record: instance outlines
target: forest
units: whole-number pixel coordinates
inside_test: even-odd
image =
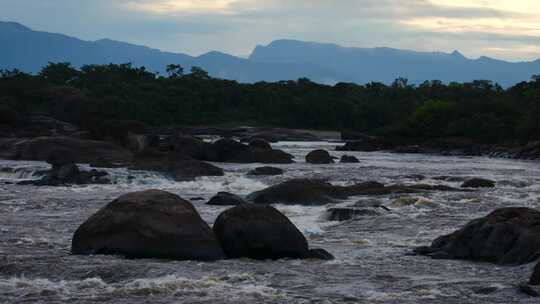
[[[205,70],[195,67],[186,72],[181,66],[172,64],[167,67],[168,75],[160,75],[129,64],[87,65],[77,69],[66,63],[50,63],[34,76],[17,70],[0,70],[0,124],[14,124],[22,117],[29,115],[44,115],[72,123],[89,130],[106,120],[136,120],[151,126],[179,125],[188,126],[215,125],[245,125],[330,130],[348,130],[389,137],[423,139],[456,137],[469,139],[484,143],[526,142],[540,139],[540,76],[532,76],[531,80],[506,88],[487,80],[479,80],[467,83],[443,83],[437,80],[430,80],[418,85],[409,84],[407,79],[399,78],[389,85],[374,82],[363,85],[351,83],[338,83],[334,85],[317,84],[305,78],[294,81],[264,82],[248,84],[211,77]]]

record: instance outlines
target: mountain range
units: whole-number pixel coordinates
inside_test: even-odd
[[[400,77],[409,79],[410,83],[418,84],[426,80],[440,80],[444,82],[463,82],[480,79],[494,81],[506,87],[530,79],[532,75],[540,74],[540,60],[525,62],[509,62],[486,57],[475,59],[467,58],[457,51],[452,53],[411,51],[388,48],[364,48],[344,47],[333,44],[287,40],[276,40],[265,46],[258,45],[247,59],[215,51],[198,56],[167,52],[143,46],[106,39],[94,41],[87,41],[60,34],[37,31],[15,22],[0,22],[0,69],[11,69],[16,68],[29,73],[36,73],[49,62],[71,62],[76,68],[86,64],[131,63],[136,66],[144,66],[149,70],[165,74],[165,67],[169,64],[180,64],[187,70],[193,66],[198,66],[208,71],[211,76],[243,82],[294,80],[304,77],[316,82],[332,84],[339,82],[367,83],[373,81],[389,83]]]

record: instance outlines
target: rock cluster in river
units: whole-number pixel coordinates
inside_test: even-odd
[[[256,204],[273,204],[278,203],[292,205],[321,205],[337,203],[337,200],[357,195],[379,195],[403,193],[415,193],[427,191],[464,191],[446,186],[436,186],[420,184],[414,185],[386,185],[374,181],[354,184],[349,186],[339,186],[333,185],[323,180],[313,179],[292,179],[256,192],[252,193],[247,196],[247,200]]]
[[[540,212],[536,210],[527,208],[502,208],[494,211],[485,217],[471,221],[464,227],[451,234],[437,238],[430,246],[417,248],[417,253],[440,259],[463,259],[489,262],[499,264],[522,264],[532,262],[540,257]]]
[[[174,194],[158,190],[148,190],[123,195],[107,205],[94,214],[77,229],[72,239],[72,253],[85,255],[94,254],[117,254],[132,258],[162,258],[180,260],[215,260],[225,258],[237,258],[244,257],[256,259],[307,258],[332,259],[332,255],[322,249],[310,250],[306,239],[303,235],[289,219],[273,207],[264,205],[240,204],[221,213],[216,220],[212,230],[190,203]],[[230,198],[230,194],[221,193],[226,198]]]

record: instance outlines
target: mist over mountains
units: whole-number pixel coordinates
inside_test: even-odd
[[[387,48],[353,48],[336,45],[292,40],[277,40],[266,46],[257,46],[247,59],[215,51],[198,56],[167,52],[147,47],[106,39],[94,41],[86,41],[60,34],[36,31],[15,22],[0,22],[0,69],[10,69],[17,68],[26,72],[36,73],[49,62],[71,62],[76,68],[86,64],[131,63],[136,66],[144,66],[149,70],[165,74],[165,66],[173,63],[182,65],[186,70],[193,66],[198,66],[208,71],[211,76],[251,83],[261,81],[295,80],[304,77],[320,83],[354,82],[363,83],[374,81],[389,83],[399,77],[408,78],[409,82],[417,84],[427,80],[440,80],[444,82],[464,82],[478,79],[491,80],[506,87],[531,78],[532,75],[540,74],[540,60],[515,63],[484,57],[469,59],[456,51],[452,53],[430,52],[420,52]]]

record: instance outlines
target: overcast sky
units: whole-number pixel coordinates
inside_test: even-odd
[[[346,46],[368,47],[383,46],[428,51],[441,51],[450,52],[457,49],[469,57],[475,58],[483,55],[515,61],[536,59],[540,58],[540,0],[0,0],[0,20],[20,22],[36,30],[62,33],[88,40],[107,38],[145,45],[169,51],[182,52],[195,55],[214,50],[245,56],[258,44],[267,44],[273,40],[283,38],[335,43]]]

